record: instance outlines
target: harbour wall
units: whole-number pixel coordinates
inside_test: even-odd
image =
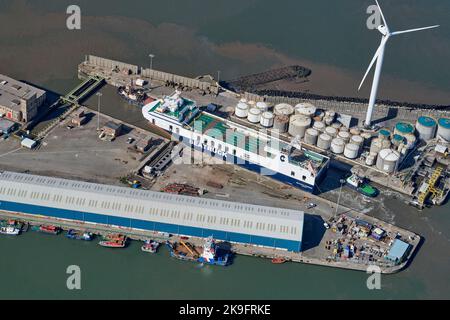
[[[107,69],[110,71],[114,69],[125,70],[132,75],[137,75],[154,80],[165,82],[172,82],[181,86],[202,90],[214,94],[218,94],[219,89],[215,81],[209,82],[165,72],[138,66],[92,55],[87,55],[85,59],[85,63],[94,66]]]

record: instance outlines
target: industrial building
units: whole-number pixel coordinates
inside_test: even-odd
[[[299,211],[194,197],[105,185],[5,171],[0,173],[0,210],[98,224],[199,237],[212,236],[217,239],[231,242],[276,248],[297,252],[301,250],[304,216],[303,212]]]
[[[46,93],[45,91],[3,75],[0,74],[0,114],[12,120],[25,123],[31,121],[38,114],[38,110],[46,100]]]

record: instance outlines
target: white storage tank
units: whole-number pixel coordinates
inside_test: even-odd
[[[261,116],[261,112],[259,109],[255,108],[250,108],[248,112],[247,120],[252,123],[259,123],[260,121]]]
[[[290,116],[293,114],[294,110],[293,106],[289,104],[285,103],[281,103],[274,106],[274,114],[277,115],[281,115]]]
[[[249,108],[247,104],[243,102],[239,102],[236,106],[235,111],[235,115],[238,117],[243,118],[247,117]]]
[[[353,143],[349,143],[345,145],[344,154],[345,157],[350,159],[354,159],[358,157],[359,151],[359,146]]]
[[[352,128],[348,131],[353,135],[360,135],[361,131],[357,128]]]
[[[400,153],[397,151],[390,149],[384,149],[379,152],[377,159],[376,165],[378,169],[383,171],[387,173],[394,173],[397,168],[400,157]]]
[[[261,101],[256,103],[256,108],[260,109],[262,111],[260,112],[264,112],[268,111],[269,107],[267,103]]]
[[[274,119],[273,126],[272,130],[276,130],[280,133],[284,133],[288,131],[289,121],[289,117],[284,115],[276,115]]]
[[[301,114],[309,117],[313,117],[315,114],[317,110],[315,106],[313,104],[306,102],[302,103],[297,104],[294,108],[295,110],[295,114]]]
[[[363,136],[357,135],[353,135],[350,140],[350,142],[357,145],[361,148],[363,146],[364,142],[364,138],[361,137]]]
[[[325,128],[326,127],[324,123],[320,121],[315,121],[313,125],[313,128],[321,132],[324,132]]]
[[[422,116],[418,118],[418,119],[415,126],[420,138],[423,140],[427,141],[435,137],[437,125],[436,121],[432,118],[427,116]]]
[[[378,154],[381,150],[390,148],[391,144],[390,140],[388,140],[380,138],[376,138],[374,139],[373,139],[371,144],[370,147],[370,152],[373,152]]]
[[[368,156],[365,161],[365,164],[369,166],[373,166],[375,163],[375,161],[376,157],[370,156]]]
[[[303,138],[305,134],[306,129],[310,127],[311,123],[311,118],[307,117],[303,115],[292,115],[290,119],[288,133],[289,131],[289,134],[295,137],[296,136],[300,136],[300,138]]]
[[[335,137],[337,136],[338,132],[339,131],[335,128],[331,126],[327,127],[326,127],[324,132],[334,138]]]
[[[345,131],[341,131],[338,133],[338,137],[342,139],[345,143],[348,143],[350,141],[350,137],[351,137],[350,133]]]
[[[273,125],[274,120],[274,116],[272,112],[270,112],[266,111],[261,114],[260,123],[262,126],[268,128],[268,127],[272,127]]]
[[[252,100],[251,100],[248,102],[249,108],[252,108],[256,107],[256,102]]]
[[[438,136],[447,141],[450,141],[450,118],[440,118],[438,121],[438,130],[437,132]]]
[[[247,103],[248,102],[246,98],[245,99],[244,97],[240,99],[240,102],[243,103]]]
[[[415,144],[417,139],[415,135],[413,134],[407,134],[404,136],[406,140],[406,145],[407,149],[411,149],[413,148]]]
[[[313,128],[308,128],[307,130],[306,128],[304,139],[305,143],[312,145],[316,145],[319,133],[319,131]]]
[[[329,116],[325,116],[323,119],[323,122],[328,126],[332,124],[334,120],[335,119]]]
[[[341,125],[339,129],[339,131],[345,132],[349,132],[349,128],[343,125]]]
[[[342,127],[342,124],[339,122],[335,122],[330,125],[338,130]]]
[[[333,121],[336,115],[335,111],[333,110],[328,110],[325,112],[325,116],[327,116],[333,118]]]
[[[340,138],[334,138],[331,142],[331,151],[336,154],[342,154],[344,151],[345,146],[345,142]]]
[[[332,137],[329,135],[325,133],[321,133],[323,134],[320,134],[317,140],[317,147],[326,150],[330,149],[331,145]]]

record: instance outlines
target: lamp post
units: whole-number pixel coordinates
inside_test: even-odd
[[[97,118],[97,131],[101,129],[99,127],[100,111],[100,99],[102,95],[102,93],[101,92],[97,92],[96,94],[98,98],[98,103]]]
[[[153,58],[156,56],[153,54],[149,54],[150,62],[150,70],[152,70],[152,64]]]
[[[341,178],[339,182],[340,182],[340,190],[337,203],[335,212],[334,217],[337,215],[340,199],[342,191],[342,187],[345,182],[345,180]]]

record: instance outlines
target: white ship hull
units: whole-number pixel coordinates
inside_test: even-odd
[[[232,144],[222,141],[226,138],[219,137],[215,138],[210,135],[198,132],[192,128],[178,122],[177,120],[160,113],[151,111],[157,101],[155,101],[143,107],[142,111],[143,115],[151,124],[163,129],[172,134],[172,138],[180,141],[186,145],[208,154],[224,160],[228,163],[236,164],[253,171],[312,193],[316,192],[316,187],[323,177],[329,164],[329,159],[324,157],[326,161],[319,171],[314,173],[307,168],[302,167],[289,161],[289,156],[281,151],[273,149],[264,150],[270,152],[271,156],[265,156],[245,150],[245,147],[241,148]],[[226,121],[213,115],[202,112],[210,117]],[[228,125],[235,123],[227,122]]]

